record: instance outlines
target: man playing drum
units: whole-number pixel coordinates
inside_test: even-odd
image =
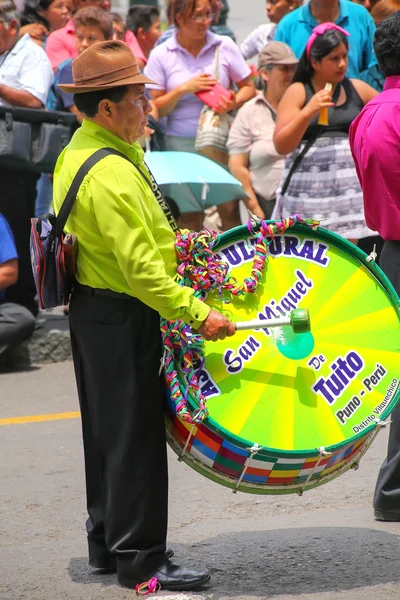
[[[174,251],[175,235],[162,209],[141,172],[149,179],[142,150],[136,140],[143,136],[151,106],[145,96],[145,83],[154,83],[141,74],[131,50],[120,40],[95,43],[75,59],[72,66],[73,84],[60,86],[64,91],[74,93],[74,103],[84,117],[82,125],[58,160],[54,180],[54,203],[57,213],[80,166],[97,150],[104,147],[112,148],[126,157],[110,155],[98,162],[86,175],[67,223],[66,231],[77,234],[79,242],[77,281],[70,305],[70,326],[74,362],[82,419],[88,513],[87,528],[90,566],[117,572],[119,584],[130,588],[153,577],[165,588],[175,590],[192,589],[207,583],[210,577],[206,571],[189,570],[170,562],[171,551],[166,551],[168,481],[164,418],[164,386],[159,375],[161,348],[159,315],[172,320],[179,318],[198,331],[208,340],[218,340],[234,334],[235,327],[227,318],[195,298],[192,289],[179,286],[174,280],[177,265]]]
[[[380,258],[380,266],[400,296],[400,182],[399,178],[400,152],[400,10],[383,22],[377,29],[374,40],[374,46],[379,65],[386,78],[384,91],[365,106],[350,128],[350,142],[364,196],[364,206],[367,225],[380,234],[385,241]],[[382,466],[377,483],[374,500],[375,519],[387,521],[400,521],[400,403],[393,412],[387,457]]]

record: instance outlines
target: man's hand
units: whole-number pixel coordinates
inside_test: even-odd
[[[206,320],[205,320],[197,331],[208,341],[214,341],[221,340],[234,335],[236,331],[235,324],[231,322],[228,318],[212,308]]]
[[[18,278],[18,259],[12,259],[1,264],[0,265],[0,290],[4,290],[13,285],[17,282]]]

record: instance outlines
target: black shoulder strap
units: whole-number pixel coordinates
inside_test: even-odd
[[[139,168],[139,167],[124,154],[112,148],[105,147],[98,150],[91,155],[82,165],[79,169],[73,180],[56,219],[56,223],[53,229],[54,236],[60,237],[62,233],[75,201],[80,187],[85,177],[93,166],[98,162],[107,156],[112,155],[117,155],[125,159],[136,168],[145,180],[154,194],[170,225],[174,232],[178,231],[178,226],[166,201],[158,185],[147,166],[152,182]]]
[[[101,148],[92,154],[80,167],[73,180],[66,196],[58,214],[57,217],[55,226],[53,230],[55,236],[60,237],[62,234],[67,220],[73,207],[79,189],[85,177],[92,167],[110,153],[108,148]]]
[[[266,104],[267,108],[270,110],[271,116],[274,122],[276,123],[277,114],[276,113],[269,104]]]
[[[323,131],[323,126],[317,126],[301,152],[296,158],[292,165],[288,174],[283,184],[280,192],[283,197],[289,185],[293,175],[303,159],[306,154],[312,146]]]

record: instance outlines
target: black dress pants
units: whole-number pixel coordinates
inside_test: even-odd
[[[6,301],[27,307],[36,317],[38,310],[37,304],[34,300],[36,293],[30,258],[30,220],[34,215],[36,196],[36,185],[39,175],[25,171],[14,169],[7,169],[3,167],[0,170],[0,211],[7,220],[14,236],[19,259],[19,276],[16,284],[6,290]]]
[[[400,512],[400,404],[398,404],[391,415],[391,422],[387,456],[382,465],[377,481],[374,498],[374,508],[381,511],[392,512]],[[385,273],[400,296],[400,241],[385,241],[381,254],[380,261],[380,266]]]
[[[116,557],[118,575],[126,579],[144,579],[161,565],[165,558],[167,522],[168,482],[164,414],[164,387],[159,375],[161,340],[158,313],[137,300],[91,294],[77,290],[73,293],[70,305],[70,326],[73,355],[82,419],[88,517],[87,526],[90,559],[103,558],[110,554]]]

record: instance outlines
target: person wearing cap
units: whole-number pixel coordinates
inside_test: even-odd
[[[314,29],[296,70],[292,83],[285,93],[278,108],[274,142],[277,152],[287,155],[282,181],[277,197],[273,218],[285,218],[289,215],[299,213],[304,217],[314,218],[323,222],[324,227],[355,243],[360,239],[374,234],[365,223],[362,192],[354,166],[348,138],[349,127],[367,102],[377,95],[376,91],[363,81],[345,77],[348,66],[349,34],[335,23],[324,23]]]
[[[81,185],[65,229],[78,236],[79,246],[76,281],[70,304],[70,327],[72,348],[82,419],[88,513],[87,528],[90,566],[116,572],[119,584],[131,588],[155,576],[163,588],[177,590],[192,589],[209,582],[207,571],[192,571],[172,563],[166,552],[168,486],[165,430],[163,414],[165,387],[159,373],[161,354],[160,315],[169,320],[181,319],[209,340],[222,339],[235,333],[234,325],[225,317],[196,298],[192,289],[175,283],[177,265],[174,246],[176,227],[166,207],[160,206],[144,176],[149,177],[142,149],[136,140],[143,136],[151,106],[145,95],[145,84],[152,81],[140,73],[134,56],[126,43],[117,40],[96,43],[83,52],[72,64],[73,84],[59,84],[63,91],[74,93],[75,105],[84,117],[82,124],[58,159],[54,177],[54,206],[57,213],[79,168],[98,149],[109,146],[124,156],[109,155],[92,167]]]
[[[273,41],[268,43],[259,55],[259,72],[264,88],[256,97],[245,104],[239,111],[230,130],[227,146],[229,150],[229,167],[232,174],[241,182],[248,197],[245,201],[247,208],[258,217],[270,219],[275,203],[277,189],[281,179],[285,159],[276,151],[273,142],[277,107],[284,93],[292,80],[298,61],[290,47],[280,42]]]

